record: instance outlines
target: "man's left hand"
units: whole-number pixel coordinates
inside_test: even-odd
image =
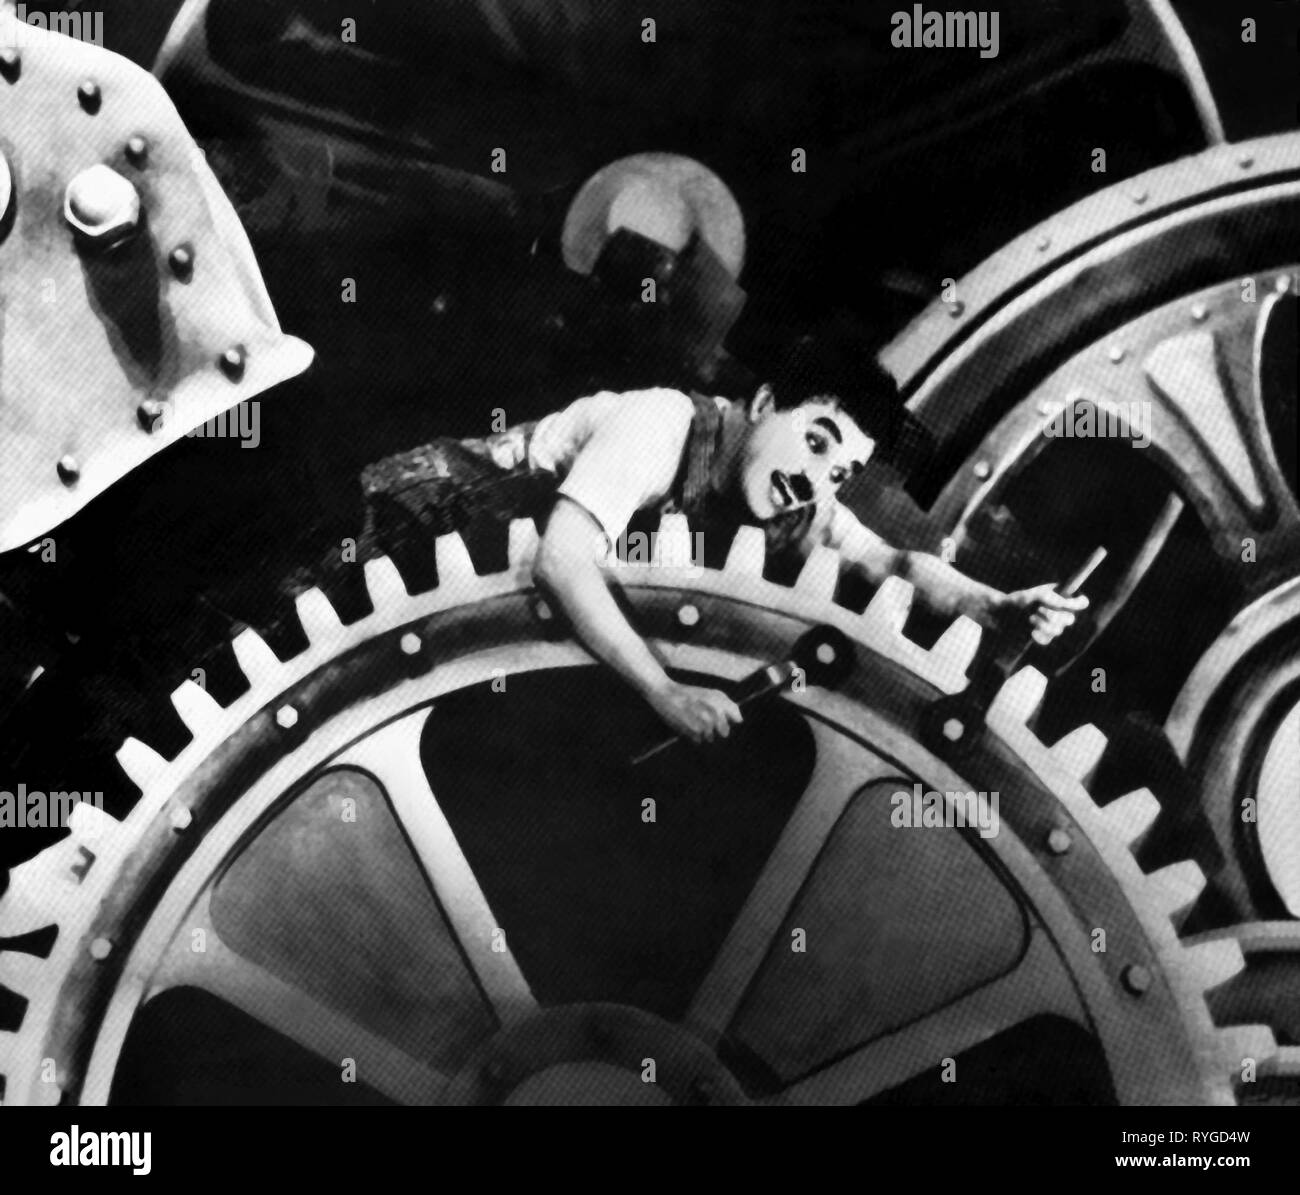
[[[1051,585],[1041,585],[1032,588],[1005,594],[997,604],[996,614],[998,622],[1005,626],[1026,623],[1032,628],[1032,640],[1042,646],[1048,645],[1075,622],[1076,614],[1088,606],[1088,598],[1084,596],[1064,597]]]

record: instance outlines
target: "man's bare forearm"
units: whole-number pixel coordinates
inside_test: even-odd
[[[952,616],[965,615],[985,626],[995,626],[995,610],[1004,597],[1001,592],[970,578],[937,556],[913,551],[900,551],[897,575],[911,583],[927,606],[939,615]]]

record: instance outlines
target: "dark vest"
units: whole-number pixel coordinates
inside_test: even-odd
[[[535,424],[524,424],[491,438],[476,440],[441,439],[366,467],[361,477],[369,531],[380,549],[399,557],[427,538],[457,530],[497,563],[504,547],[506,526],[512,518],[531,517],[544,527],[560,479],[528,469],[527,450]],[[668,500],[658,507],[636,512],[625,534],[655,530],[665,507],[685,514],[693,532],[703,535],[706,565],[720,568],[739,525],[755,522],[739,495],[719,494],[710,485],[712,467],[720,450],[723,416],[714,399],[692,393],[694,411],[690,431]],[[770,556],[778,557],[798,543],[814,520],[812,507],[763,523]],[[507,443],[520,464],[504,469],[494,458],[494,451]]]

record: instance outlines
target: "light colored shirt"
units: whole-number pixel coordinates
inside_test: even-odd
[[[611,542],[617,540],[636,511],[667,504],[689,439],[694,410],[692,399],[678,390],[660,388],[620,393],[605,391],[583,398],[537,422],[528,450],[530,468],[560,477],[558,492],[580,505],[597,521]],[[842,504],[834,499],[822,500],[802,546],[805,552],[817,543],[830,547],[850,560],[882,542]],[[727,399],[715,399],[724,411]]]

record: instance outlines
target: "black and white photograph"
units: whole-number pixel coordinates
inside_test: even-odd
[[[0,2],[0,1104],[0,1130],[41,1164],[178,1177],[162,1156],[172,1108],[232,1108],[232,1127],[312,1108],[322,1135],[345,1130],[333,1107],[866,1106],[899,1144],[973,1108],[1023,1109],[1095,1154],[1098,1168],[1250,1169],[1261,1108],[1300,1107],[1300,484],[1297,473],[1300,144],[1295,0],[1003,0],[996,11],[866,0],[96,0],[47,9]]]

